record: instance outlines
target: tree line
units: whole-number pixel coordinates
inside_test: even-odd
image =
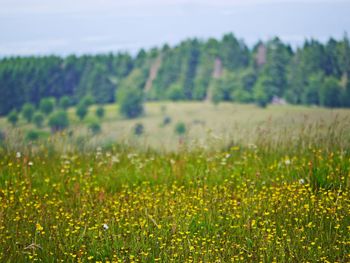
[[[148,50],[140,50],[136,56],[125,53],[60,57],[56,56],[7,57],[0,60],[0,114],[4,115],[15,109],[20,110],[25,103],[31,103],[38,107],[42,98],[53,97],[59,100],[63,97],[69,97],[71,105],[79,104],[81,97],[92,96],[97,104],[114,103],[118,97],[129,97],[124,94],[138,94],[136,99],[151,100],[211,100],[216,103],[223,101],[231,101],[247,103],[256,103],[263,107],[276,98],[282,98],[294,104],[319,105],[329,107],[350,107],[350,44],[346,33],[341,40],[329,39],[325,44],[315,40],[306,40],[302,46],[294,50],[288,44],[284,43],[277,37],[265,42],[259,42],[251,48],[231,33],[224,35],[220,40],[212,38],[207,40],[191,39],[186,40],[173,47],[166,45]]]

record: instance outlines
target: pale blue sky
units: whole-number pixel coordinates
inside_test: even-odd
[[[0,56],[43,54],[56,54],[65,55],[73,53],[77,54],[126,51],[134,53],[141,47],[148,48],[166,43],[174,44],[189,37],[198,37],[204,39],[211,37],[221,37],[224,33],[232,32],[238,37],[244,39],[247,44],[252,45],[260,39],[265,40],[274,36],[278,36],[283,40],[290,43],[294,46],[300,45],[305,38],[314,38],[324,41],[331,37],[340,39],[345,31],[350,32],[350,1],[340,0],[230,0],[132,0],[126,1],[106,0],[0,0]]]

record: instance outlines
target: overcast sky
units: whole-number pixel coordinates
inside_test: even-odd
[[[350,1],[340,0],[200,0],[130,0],[123,1],[114,0],[0,0],[0,56],[43,54],[60,54],[58,55],[127,51],[134,53],[141,48],[148,48],[166,43],[173,45],[189,37],[198,37],[204,39],[211,37],[221,37],[224,33],[232,32],[238,37],[243,39],[247,44],[252,45],[260,39],[265,40],[274,36],[279,36],[282,40],[291,43],[294,47],[301,44],[305,38],[315,38],[325,42],[329,37],[341,38],[345,32],[350,32]]]

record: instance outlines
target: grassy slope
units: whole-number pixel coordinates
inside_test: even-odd
[[[93,139],[93,143],[102,144],[115,141],[153,147],[157,149],[172,150],[178,148],[179,138],[174,132],[174,125],[180,121],[186,123],[187,129],[186,139],[189,144],[200,145],[206,147],[221,147],[230,143],[241,143],[245,144],[254,143],[265,138],[272,138],[277,141],[281,141],[305,133],[316,138],[321,132],[328,133],[330,127],[334,127],[341,123],[349,123],[350,115],[350,110],[344,109],[333,109],[315,108],[300,106],[270,106],[266,109],[261,109],[253,105],[245,105],[226,103],[222,103],[215,107],[212,103],[199,102],[159,102],[155,103],[147,103],[145,107],[145,113],[143,117],[127,121],[118,114],[117,105],[105,105],[106,115],[102,122],[102,133]],[[76,117],[74,108],[69,109],[69,115],[75,135],[88,135],[86,124],[94,118],[95,105],[90,110],[88,115],[82,123]],[[145,128],[145,134],[138,138],[133,135],[133,128],[136,123],[142,123]],[[19,127],[26,129],[32,129],[32,125],[20,120]],[[164,116],[169,116],[173,122],[166,126],[162,126]],[[5,119],[0,118],[0,127],[9,127]]]

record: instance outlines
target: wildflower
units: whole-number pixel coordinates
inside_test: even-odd
[[[291,161],[288,159],[285,160],[285,165],[287,165],[287,166],[291,164]]]
[[[116,156],[112,156],[112,163],[119,163],[120,161],[118,157]]]
[[[29,166],[33,166],[33,162],[29,161],[28,164]]]
[[[16,158],[21,158],[21,152],[17,152],[16,154]]]
[[[109,228],[109,227],[105,222],[103,225],[103,229],[106,230],[110,229]]]
[[[304,183],[305,185],[305,180],[304,179],[300,179],[299,182],[299,184],[303,185]]]
[[[251,143],[249,143],[248,146],[249,149],[253,149],[253,150],[257,149],[257,146],[255,144]]]
[[[38,223],[36,225],[36,230],[39,232],[43,231],[43,227]]]

